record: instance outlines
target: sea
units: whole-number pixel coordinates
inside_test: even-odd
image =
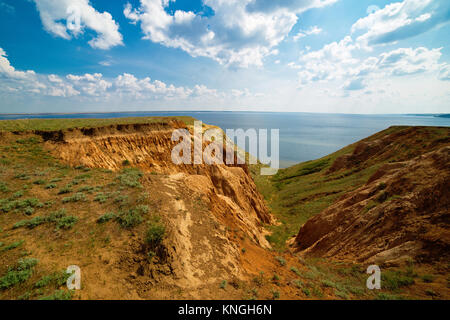
[[[346,146],[387,128],[396,125],[427,126],[450,126],[450,117],[446,115],[435,115],[431,114],[423,115],[412,114],[408,115],[371,115],[337,114],[299,113],[253,112],[217,112],[193,111],[191,112],[123,112],[101,113],[53,114],[0,114],[0,120],[13,119],[88,118],[148,117],[153,116],[191,116],[208,124],[217,126],[223,129],[254,129],[258,130],[263,129],[279,129],[279,143],[280,167],[284,168],[302,162],[317,159],[334,152]]]

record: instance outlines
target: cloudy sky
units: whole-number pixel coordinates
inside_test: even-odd
[[[450,0],[440,0],[175,0],[0,0],[0,112],[65,112],[163,110],[236,110],[353,113],[450,113]]]

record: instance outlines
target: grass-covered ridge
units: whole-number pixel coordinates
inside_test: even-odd
[[[110,247],[111,243],[120,244],[130,238],[129,233],[141,234],[143,244],[147,229],[158,214],[159,205],[149,192],[142,185],[143,179],[151,175],[141,172],[138,168],[127,167],[117,173],[101,168],[71,167],[64,164],[52,156],[51,152],[45,149],[42,137],[30,133],[4,135],[0,141],[0,299],[72,299],[72,293],[65,288],[65,275],[63,271],[76,260],[81,264],[80,260],[89,265],[94,258],[96,250],[105,250]],[[109,213],[115,219],[109,223],[105,217],[97,224],[97,220]]]
[[[15,132],[28,131],[53,131],[80,128],[93,128],[110,126],[115,125],[134,125],[143,124],[166,123],[172,120],[176,120],[184,122],[187,124],[193,124],[194,118],[186,116],[178,116],[176,117],[137,117],[102,119],[33,119],[11,120],[0,120],[0,131],[11,131]]]

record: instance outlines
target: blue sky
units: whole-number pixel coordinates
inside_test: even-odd
[[[0,0],[0,112],[61,112],[167,110],[229,110],[363,113],[450,113],[450,4],[449,0],[405,0],[401,1],[351,0],[202,0],[132,0],[128,1],[90,0]]]

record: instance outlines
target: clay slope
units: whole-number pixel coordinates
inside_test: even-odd
[[[157,194],[163,202],[161,215],[169,229],[168,236],[164,241],[164,248],[158,252],[160,264],[156,266],[149,265],[145,256],[140,253],[142,249],[138,243],[132,253],[121,258],[121,268],[137,274],[161,281],[167,285],[174,285],[192,290],[198,287],[218,282],[224,275],[241,278],[245,276],[246,271],[242,268],[240,260],[240,247],[237,241],[228,239],[225,230],[232,230],[244,234],[260,247],[270,247],[265,237],[264,225],[272,223],[272,218],[245,165],[238,166],[214,165],[174,165],[171,159],[171,151],[175,144],[171,139],[173,129],[186,127],[182,122],[171,121],[167,123],[147,125],[98,128],[94,130],[74,130],[64,132],[40,134],[46,141],[47,148],[64,162],[74,167],[79,166],[103,168],[117,171],[128,165],[136,167],[147,173],[155,173],[155,179],[148,178],[143,185],[148,191]]]
[[[448,261],[450,249],[450,164],[450,148],[448,141],[437,141],[414,144],[409,138],[420,139],[420,128],[410,128],[390,135],[386,135],[374,141],[366,141],[358,144],[352,154],[339,157],[330,168],[328,174],[335,172],[344,168],[349,169],[353,166],[364,167],[383,160],[384,164],[373,174],[365,185],[340,197],[334,204],[304,224],[295,239],[294,248],[307,256],[328,257],[353,261],[395,265],[410,259],[425,262],[430,262],[439,260]],[[405,161],[394,161],[412,156],[398,151],[407,144],[413,155],[422,154]]]

